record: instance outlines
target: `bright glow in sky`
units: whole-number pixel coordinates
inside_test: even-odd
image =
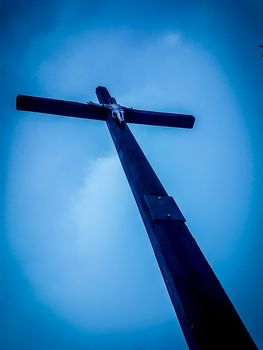
[[[150,162],[169,193],[174,197],[187,220],[187,224],[258,345],[262,342],[260,327],[260,278],[255,272],[260,263],[260,251],[258,243],[260,239],[258,187],[259,171],[262,165],[258,149],[259,139],[257,135],[260,115],[258,79],[258,71],[243,72],[238,66],[231,68],[232,51],[229,47],[240,22],[228,30],[231,34],[228,39],[219,36],[211,48],[210,36],[199,23],[200,9],[189,13],[195,31],[182,24],[186,9],[173,6],[178,23],[175,27],[170,18],[165,27],[158,23],[151,31],[147,26],[143,29],[128,17],[126,25],[117,26],[92,22],[87,29],[82,22],[82,11],[69,2],[59,17],[56,7],[49,9],[58,22],[54,27],[30,34],[30,43],[25,47],[17,70],[14,49],[10,48],[9,72],[13,72],[15,84],[7,87],[9,99],[6,105],[6,113],[10,121],[6,128],[6,214],[5,218],[6,256],[13,263],[5,270],[13,274],[6,291],[16,286],[21,290],[13,299],[21,301],[6,306],[10,320],[9,328],[15,330],[26,348],[38,340],[29,339],[26,326],[18,332],[14,325],[28,323],[34,330],[34,321],[40,338],[50,329],[50,324],[56,324],[54,332],[42,349],[55,345],[61,349],[89,347],[93,349],[185,349],[186,347],[147,236],[104,123],[13,111],[15,92],[86,102],[90,100],[96,101],[95,87],[104,84],[121,104],[137,108],[193,114],[197,118],[193,131],[144,126],[130,126]],[[217,22],[225,15],[231,17],[231,9],[221,8],[212,26],[214,13],[203,7],[203,14],[216,35],[220,32]],[[18,349],[19,343],[6,337],[6,350]],[[252,60],[250,53],[245,51],[238,62],[244,66]],[[67,333],[67,345],[61,343],[60,332]],[[106,5],[96,12],[98,18],[108,9]],[[245,88],[249,74],[252,83],[248,92]],[[72,20],[76,25],[71,31],[67,25]],[[161,4],[154,4],[153,9],[163,8]],[[248,115],[248,107],[253,105],[254,110]],[[257,31],[251,26],[251,38]],[[262,62],[254,62],[262,71]],[[76,22],[68,17],[71,10]],[[32,7],[33,13],[39,13],[40,9]],[[127,8],[119,7],[119,14]],[[22,313],[23,305],[28,311]],[[246,13],[240,12],[241,19]]]

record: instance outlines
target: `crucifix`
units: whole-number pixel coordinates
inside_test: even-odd
[[[86,104],[74,102],[21,95],[17,95],[16,108],[20,110],[75,117],[101,120],[106,122],[139,210],[151,243],[171,300],[175,310],[189,349],[193,350],[236,349],[241,350],[258,349],[217,278],[185,224],[185,219],[173,198],[169,196],[149,163],[126,123],[142,124],[186,128],[193,128],[195,117],[188,115],[155,112],[139,110],[122,106],[111,96],[106,88],[100,86],[95,90],[100,104],[90,102]]]

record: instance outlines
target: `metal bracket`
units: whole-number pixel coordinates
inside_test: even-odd
[[[185,219],[177,205],[174,200],[173,197],[167,196],[149,195],[145,195],[144,197],[147,205],[148,207],[153,220],[154,221],[158,222],[168,220],[181,221],[185,222]]]

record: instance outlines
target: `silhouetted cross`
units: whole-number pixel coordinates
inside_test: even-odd
[[[127,123],[131,123],[188,128],[192,128],[195,120],[193,116],[189,115],[144,111],[120,106],[105,87],[97,87],[96,92],[100,104],[91,102],[87,104],[20,95],[17,96],[17,109],[21,110],[106,121],[108,127],[130,186],[137,204],[170,296],[189,348],[194,350],[201,349],[209,350],[238,349],[257,349],[253,341],[219,282],[185,224],[185,219],[173,199],[167,193],[149,163],[131,132]]]

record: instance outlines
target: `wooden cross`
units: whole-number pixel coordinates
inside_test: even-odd
[[[190,350],[241,349],[248,350],[257,348],[217,278],[185,224],[185,219],[172,197],[169,196],[146,158],[126,123],[132,123],[185,128],[193,128],[195,117],[188,115],[144,111],[120,106],[105,87],[97,87],[96,92],[100,104],[90,102],[86,104],[52,99],[21,95],[17,95],[17,109],[21,110],[106,121],[108,127],[139,210],[150,240],[167,288],[188,345]]]

